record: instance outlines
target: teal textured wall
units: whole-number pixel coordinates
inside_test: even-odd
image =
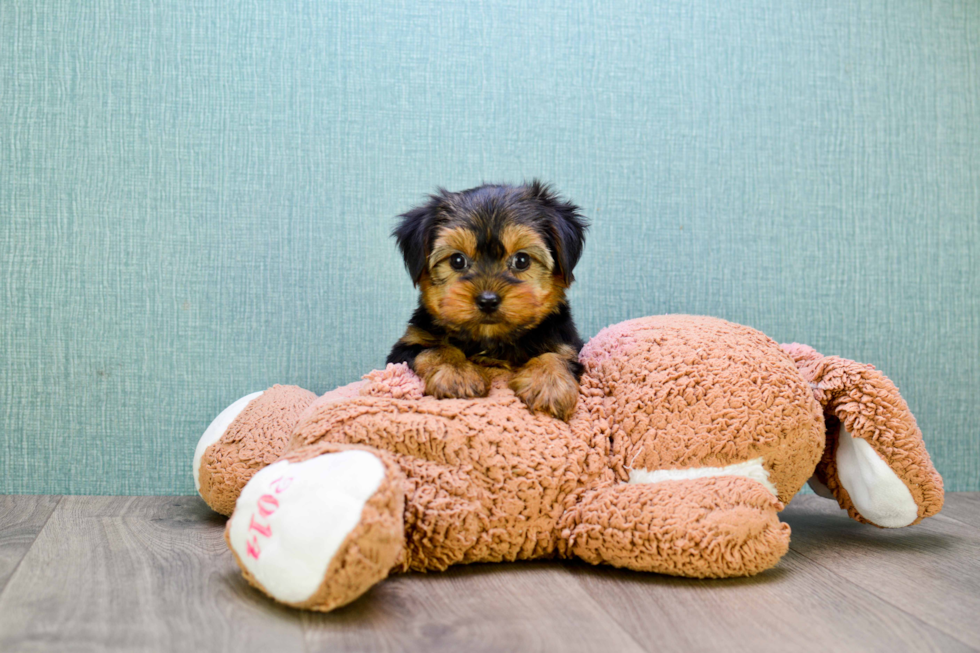
[[[281,381],[323,392],[382,364],[416,300],[388,234],[394,218],[439,185],[458,190],[481,182],[542,177],[578,202],[594,222],[572,303],[584,335],[627,317],[674,312],[711,314],[759,328],[778,340],[807,342],[822,351],[874,363],[900,386],[951,489],[980,490],[980,5],[974,1],[784,0],[699,3],[651,2],[281,2],[178,0],[151,2],[0,2],[0,493],[192,493],[189,469],[195,443],[210,419],[239,396]]]

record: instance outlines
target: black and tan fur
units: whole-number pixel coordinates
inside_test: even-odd
[[[542,411],[564,420],[569,418],[576,401],[581,370],[577,357],[583,343],[574,324],[565,294],[573,279],[572,272],[581,254],[587,225],[576,206],[559,198],[547,187],[536,181],[521,186],[485,185],[454,194],[441,189],[429,202],[400,216],[401,221],[394,233],[414,283],[420,288],[420,300],[404,336],[395,344],[386,362],[407,364],[426,382],[426,393],[439,398],[485,396],[488,390],[487,367],[501,367],[514,371],[510,386],[532,411]]]

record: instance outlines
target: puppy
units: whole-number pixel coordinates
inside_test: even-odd
[[[425,382],[425,393],[437,398],[486,396],[489,386],[487,367],[505,368],[514,372],[508,385],[532,411],[540,411],[567,421],[578,398],[578,380],[583,369],[577,358],[582,345],[564,293],[573,280],[572,272],[581,255],[587,223],[576,206],[562,199],[537,180],[521,186],[485,185],[455,193],[440,190],[429,202],[404,214],[393,233],[414,283],[420,290],[420,300],[403,337],[392,347],[387,363],[407,363]]]

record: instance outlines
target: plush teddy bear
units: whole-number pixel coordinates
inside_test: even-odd
[[[776,516],[809,478],[817,492],[836,499],[857,520],[885,527],[909,526],[941,510],[943,483],[930,461],[914,419],[894,385],[871,366],[820,354],[805,345],[779,345],[756,330],[709,317],[666,316],[635,319],[604,329],[583,348],[579,401],[568,423],[531,411],[507,388],[507,371],[496,374],[487,398],[437,399],[423,395],[423,382],[404,365],[393,365],[320,397],[295,386],[278,386],[240,399],[219,415],[201,438],[194,459],[194,478],[202,498],[215,510],[229,516],[225,537],[247,580],[277,600],[296,607],[325,611],[349,603],[392,572],[444,569],[458,563],[569,557],[636,570],[695,577],[729,577],[755,574],[775,565],[788,548],[790,528]]]

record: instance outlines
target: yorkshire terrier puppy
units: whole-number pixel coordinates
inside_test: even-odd
[[[387,363],[407,363],[425,382],[425,393],[438,398],[468,398],[485,396],[489,390],[488,366],[513,370],[509,386],[532,411],[541,411],[566,421],[571,415],[578,396],[578,382],[583,368],[577,358],[582,345],[564,293],[573,280],[572,272],[581,255],[587,223],[576,206],[560,198],[537,180],[521,186],[485,185],[455,193],[440,190],[429,202],[404,214],[393,233],[414,283],[420,290],[420,300],[403,337],[392,347]]]

